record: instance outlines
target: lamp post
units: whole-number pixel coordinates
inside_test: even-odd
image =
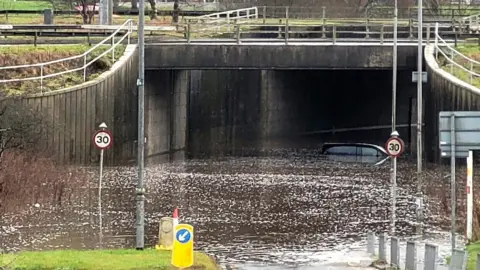
[[[144,203],[145,199],[144,180],[144,146],[145,142],[144,129],[144,56],[145,58],[144,47],[144,8],[145,0],[139,0],[138,39],[139,62],[137,83],[138,89],[138,149],[137,155],[138,161],[138,179],[136,191],[136,204],[137,208],[136,213],[136,250],[144,250]]]
[[[392,134],[397,134],[396,129],[396,109],[397,75],[397,45],[398,11],[398,5],[397,0],[395,0],[394,13],[394,23],[393,46],[393,62],[392,72],[393,70],[392,79],[392,128],[391,130]],[[397,161],[396,157],[392,159],[391,178],[391,190],[392,210],[391,217],[391,234],[394,235],[395,231],[395,215],[396,193]]]
[[[423,100],[422,85],[423,81],[422,70],[423,52],[422,54],[423,44],[423,5],[422,0],[418,0],[418,44],[417,67],[417,134],[417,192],[416,196],[417,214],[417,222],[416,233],[421,235],[422,227],[423,206],[422,185],[422,131],[423,127],[422,126]]]

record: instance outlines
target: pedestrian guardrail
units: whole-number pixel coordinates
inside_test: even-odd
[[[450,44],[443,39],[439,33],[438,27],[438,23],[436,23],[435,28],[434,41],[435,39],[434,46],[435,57],[438,63],[439,59],[439,54],[443,56],[449,66],[449,70],[451,74],[455,76],[455,74],[461,75],[465,74],[468,78],[465,82],[472,84],[474,78],[480,77],[480,74],[475,71],[480,64],[479,62],[466,56],[457,50]],[[461,79],[465,81],[464,78],[459,78]]]
[[[444,269],[455,270],[465,270],[466,268],[468,254],[467,251],[460,249],[453,249],[448,265],[440,262],[438,246],[430,243],[425,243],[423,249],[423,254],[417,251],[421,248],[415,241],[406,241],[402,243],[400,239],[396,237],[390,237],[389,242],[385,233],[381,233],[377,236],[372,232],[367,233],[367,253],[378,258],[378,264],[382,264],[390,266],[396,269],[415,270],[437,270],[442,265]],[[477,261],[477,270],[480,270],[480,258]],[[479,254],[476,254],[477,258],[479,258]],[[418,265],[423,265],[422,269]]]
[[[216,29],[203,27],[201,23],[192,24],[188,23],[185,28],[184,39],[188,43],[197,41],[206,37],[214,37],[217,42],[235,42],[239,44],[253,40],[260,42],[265,41],[281,41],[287,44],[290,42],[311,42],[328,41],[334,44],[341,39],[364,39],[364,41],[373,41],[382,44],[389,41],[393,41],[393,35],[394,31],[393,26],[380,24],[371,25],[367,24],[363,25],[357,25],[353,30],[347,26],[323,23],[319,24],[290,24],[288,20],[283,24],[268,24],[256,23],[228,24],[218,25]],[[397,31],[398,39],[402,41],[408,40],[415,41],[417,37],[415,31],[411,28],[407,26],[406,30],[400,29]],[[424,27],[426,32],[425,39],[428,44],[432,35],[431,31],[432,25],[426,24]],[[171,41],[179,42],[179,38]],[[164,42],[169,42],[169,40],[165,40]],[[364,28],[364,30],[357,29]]]
[[[252,7],[250,8],[246,8],[231,10],[220,12],[214,13],[193,18],[186,19],[187,24],[191,27],[194,25],[197,31],[205,31],[214,28],[219,31],[223,24],[231,24],[231,22],[239,23],[253,19],[258,19],[258,7]]]
[[[466,26],[470,32],[477,31],[479,30],[480,22],[480,14],[475,14],[473,15],[467,16],[460,19],[459,21],[462,28],[463,30]]]
[[[74,56],[47,62],[13,66],[8,66],[0,67],[0,73],[6,74],[8,70],[18,70],[28,68],[38,68],[40,76],[35,76],[20,78],[0,79],[0,83],[6,83],[27,81],[40,80],[40,89],[43,94],[44,81],[45,79],[59,76],[66,74],[83,70],[83,80],[85,83],[87,76],[87,68],[104,56],[110,53],[113,63],[115,60],[115,48],[119,45],[127,38],[127,44],[130,44],[130,39],[133,27],[133,20],[128,20],[120,26],[119,26],[117,30],[103,40],[92,47],[81,55]],[[70,69],[50,74],[45,74],[45,68],[51,65],[74,60],[83,59],[83,65],[80,67]],[[110,46],[109,48],[91,60],[87,61],[88,56],[92,54],[92,52],[103,45]],[[115,38],[120,31],[126,31],[117,41]]]

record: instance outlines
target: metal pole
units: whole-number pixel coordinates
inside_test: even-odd
[[[455,159],[456,145],[455,140],[456,136],[455,131],[455,116],[451,115],[450,121],[451,121],[450,125],[451,135],[451,239],[452,253],[455,248],[455,244],[456,240],[455,237],[456,215],[456,192],[455,165]]]
[[[466,235],[467,241],[471,241],[472,239],[473,214],[473,151],[469,151],[469,155],[467,159],[467,216]]]
[[[392,71],[393,69],[392,80],[392,136],[396,130],[396,109],[397,75],[397,25],[398,17],[397,0],[395,0],[394,17],[394,33],[393,40],[394,38],[393,51],[393,64]],[[395,221],[396,217],[395,214],[396,208],[395,210],[396,200],[396,181],[397,159],[393,158],[392,162],[391,183],[391,195],[392,199],[391,220],[391,235],[393,236],[395,232]]]
[[[99,221],[99,244],[101,248],[103,244],[103,234],[102,229],[103,225],[102,218],[102,189],[103,169],[103,163],[104,153],[104,149],[101,149],[100,154],[100,165],[98,193],[98,201]]]
[[[136,192],[136,201],[137,205],[136,220],[136,250],[143,250],[144,246],[144,180],[143,182],[144,174],[144,145],[145,141],[144,130],[144,55],[145,57],[144,48],[144,11],[144,4],[145,0],[139,0],[139,12],[138,35],[138,47],[139,55],[138,78],[137,82],[138,90],[138,151],[137,155],[138,161],[138,180]]]
[[[416,227],[417,234],[421,234],[422,229],[423,211],[422,180],[422,152],[423,154],[422,145],[422,122],[423,102],[422,83],[423,85],[422,67],[423,55],[422,50],[423,46],[422,42],[423,36],[423,5],[422,0],[418,0],[418,45],[417,66],[417,70],[418,74],[417,79],[417,229]]]

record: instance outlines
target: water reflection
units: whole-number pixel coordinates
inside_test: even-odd
[[[147,190],[146,219],[147,244],[152,247],[157,240],[159,218],[170,215],[173,207],[179,207],[181,222],[189,223],[196,227],[196,247],[216,255],[222,262],[254,262],[284,264],[310,263],[318,259],[314,254],[350,247],[359,241],[367,230],[388,231],[390,196],[388,167],[379,167],[332,164],[318,159],[315,151],[306,150],[286,151],[273,155],[254,157],[227,157],[219,159],[196,160],[148,167],[146,177]],[[23,213],[6,215],[2,225],[11,231],[2,235],[2,247],[10,250],[66,247],[79,248],[91,248],[97,244],[98,221],[96,212],[97,192],[94,182],[91,188],[71,195],[70,204],[59,208],[41,207],[37,209],[33,208]],[[116,247],[134,246],[135,206],[134,193],[136,177],[136,168],[107,168],[104,176],[105,186],[103,199],[106,246]],[[397,232],[401,235],[409,235],[413,230],[412,223],[415,211],[414,199],[410,195],[415,192],[410,179],[399,180],[399,194]]]

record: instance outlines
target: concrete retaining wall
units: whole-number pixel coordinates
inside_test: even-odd
[[[123,164],[134,161],[136,156],[137,124],[137,89],[136,85],[138,56],[135,45],[129,45],[126,49],[124,55],[114,64],[110,70],[102,74],[97,79],[76,86],[53,92],[29,96],[21,98],[22,103],[40,112],[47,122],[51,122],[55,128],[48,131],[48,135],[44,145],[54,152],[57,160],[63,164],[90,164],[97,163],[99,159],[99,151],[93,146],[92,137],[101,122],[105,122],[114,137],[112,148],[105,151],[105,165]],[[11,100],[5,99],[0,101],[0,106],[7,106]]]
[[[145,69],[268,69],[392,69],[392,50],[390,45],[363,45],[359,43],[354,45],[295,45],[281,46],[244,44],[240,45],[227,45],[175,44],[147,45],[145,55]],[[407,45],[398,47],[398,69],[405,69],[415,68],[417,55],[417,46]]]
[[[438,161],[440,157],[439,145],[438,118],[440,111],[475,111],[480,110],[480,89],[473,86],[461,80],[444,70],[438,65],[434,55],[434,46],[430,45],[425,48],[425,59],[429,82],[424,92],[425,106],[425,153],[428,153],[427,157],[429,160]]]

